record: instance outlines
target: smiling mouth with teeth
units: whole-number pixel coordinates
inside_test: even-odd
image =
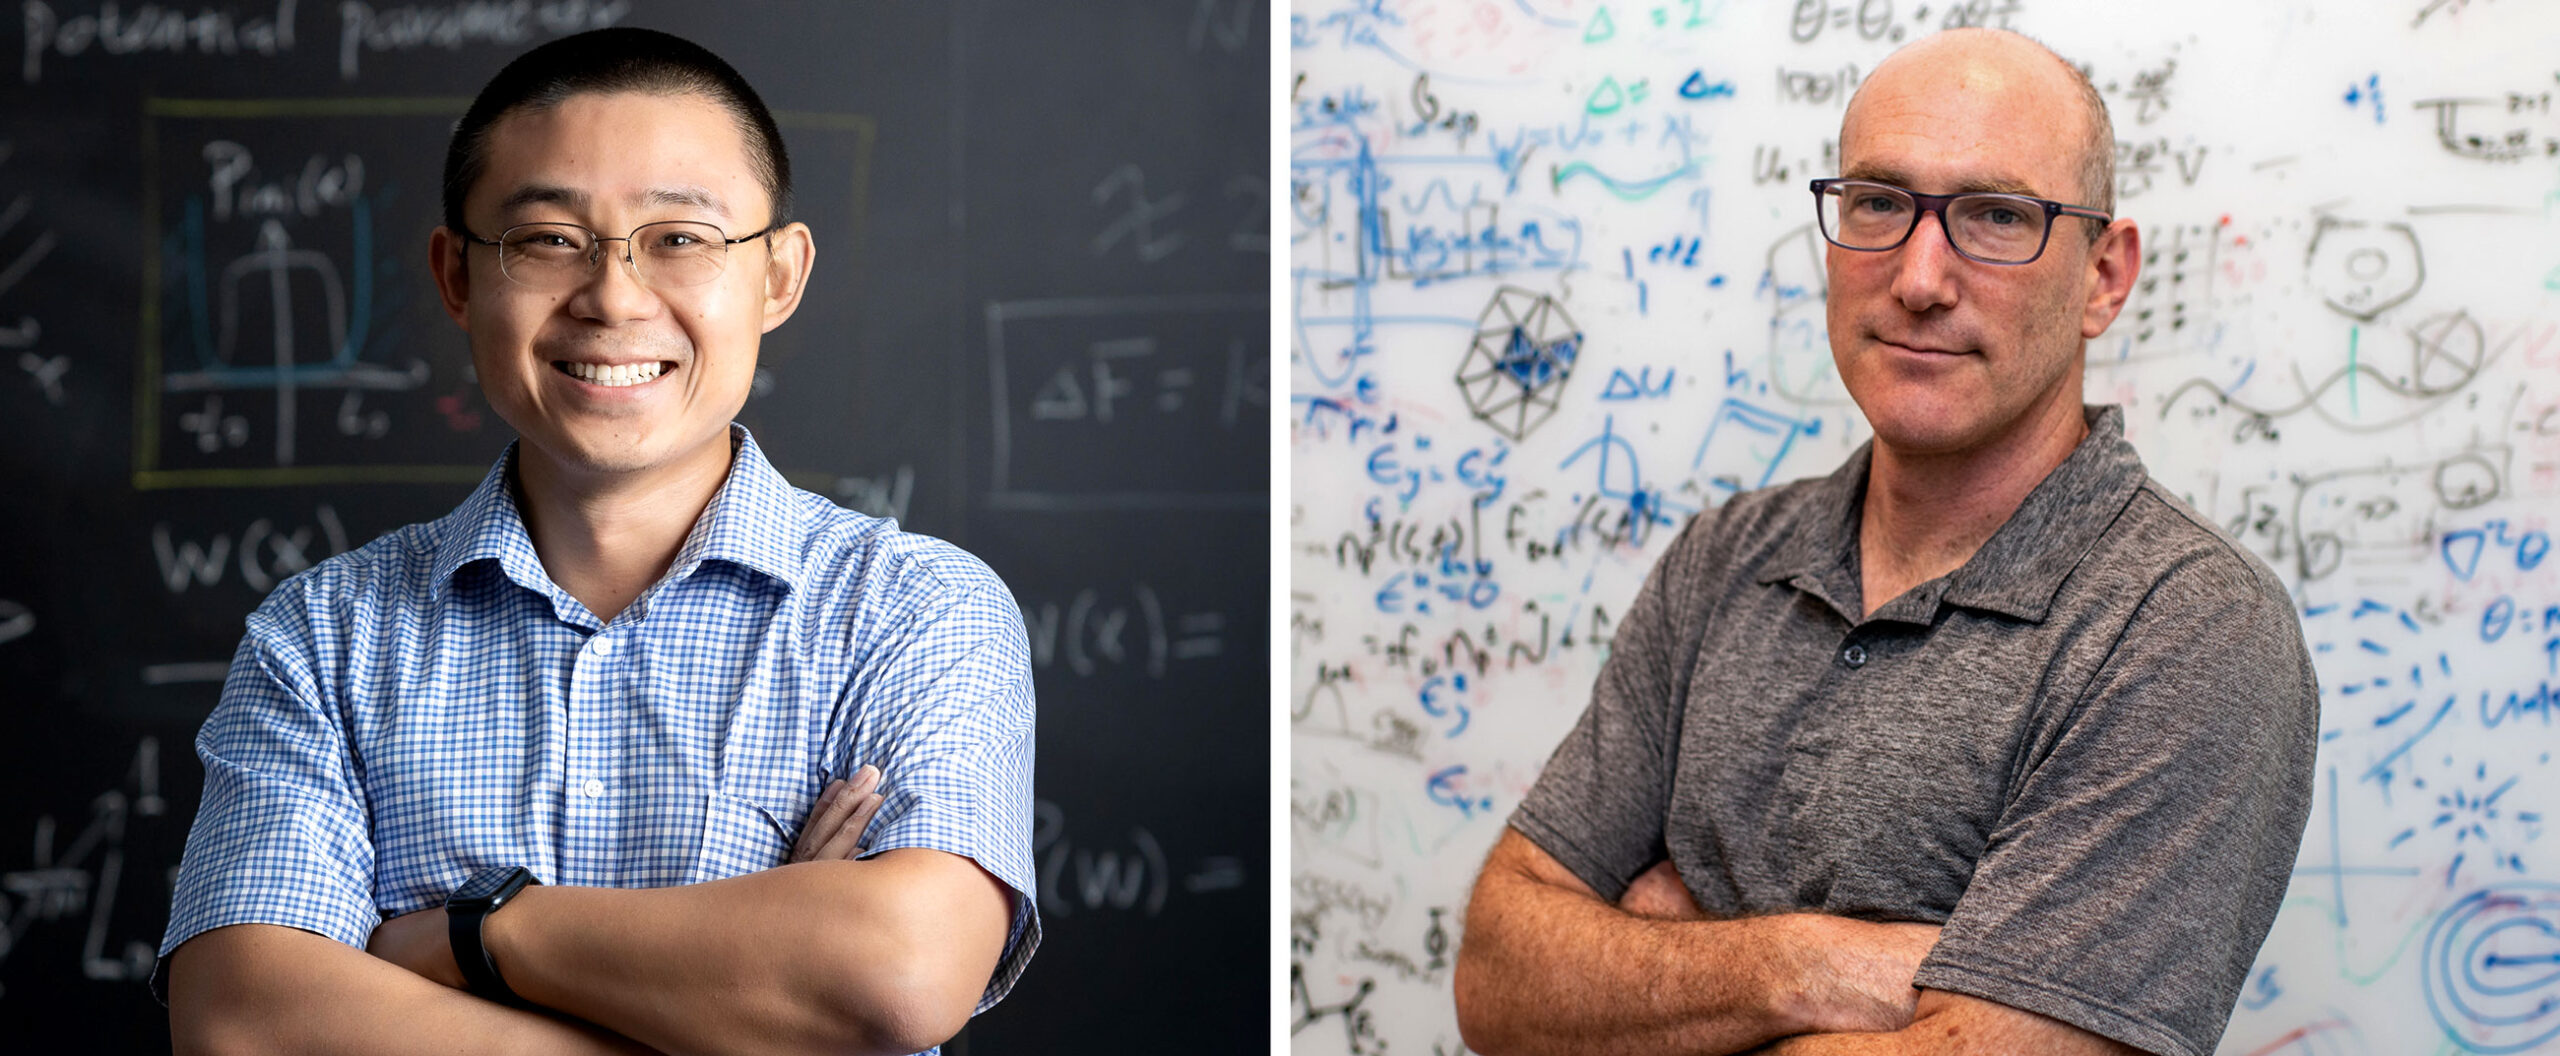
[[[560,361],[554,361],[553,366],[565,374],[596,385],[607,387],[622,387],[646,383],[658,377],[672,365],[663,361],[608,366],[600,364]]]

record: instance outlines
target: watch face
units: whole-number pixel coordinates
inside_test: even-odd
[[[449,902],[483,901],[497,895],[520,870],[513,868],[491,868],[478,871],[450,896]]]

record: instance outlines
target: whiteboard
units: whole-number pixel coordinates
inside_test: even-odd
[[[2089,72],[2112,108],[2118,139],[2118,210],[2144,229],[2143,272],[2122,317],[2088,348],[2087,399],[2124,406],[2127,434],[2155,476],[2266,559],[2292,587],[2323,686],[2316,796],[2294,879],[2223,1041],[2223,1053],[2560,1052],[2560,849],[2541,839],[2560,809],[2553,685],[2560,680],[2560,296],[2559,8],[2510,0],[2292,4],[1659,0],[1302,0],[1293,11],[1286,121],[1290,130],[1291,1026],[1295,1053],[1457,1053],[1449,975],[1476,866],[1583,706],[1617,619],[1682,519],[1749,488],[1829,473],[1868,433],[1831,369],[1807,179],[1834,174],[1837,127],[1849,92],[1899,42],[1953,23],[2028,31]]]

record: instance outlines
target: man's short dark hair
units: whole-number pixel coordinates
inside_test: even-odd
[[[728,111],[738,124],[750,162],[773,203],[772,226],[788,222],[792,202],[788,156],[773,116],[754,91],[732,67],[704,47],[669,33],[632,27],[615,27],[579,33],[541,45],[512,60],[488,82],[455,127],[443,167],[442,194],[444,225],[456,231],[465,231],[464,198],[486,169],[488,131],[500,119],[514,113],[547,111],[580,94],[629,92],[701,96]]]

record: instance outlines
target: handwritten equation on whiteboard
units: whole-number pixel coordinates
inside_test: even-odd
[[[2560,978],[2540,937],[2560,932],[2560,855],[2543,837],[2560,795],[2553,688],[2560,674],[2560,276],[2559,62],[2516,43],[2560,33],[2560,16],[2510,7],[2417,0],[2342,22],[2305,4],[2248,11],[2185,1],[2114,15],[2023,0],[1948,3],[1533,0],[1476,6],[1313,0],[1293,6],[1289,71],[1290,676],[1293,1048],[1302,1053],[1458,1052],[1446,970],[1476,866],[1587,695],[1635,586],[1679,523],[1741,491],[1831,471],[1868,433],[1831,364],[1824,255],[1805,181],[1837,173],[1839,117],[1866,76],[1899,44],[1945,27],[1996,26],[2033,33],[2084,70],[2112,110],[2117,211],[2142,227],[2142,273],[2120,318],[2087,346],[2086,398],[2119,406],[2151,473],[2268,562],[2292,585],[2322,682],[2324,718],[2315,810],[2289,897],[2233,1017],[2224,1052],[2528,1051],[2560,1041]]]

